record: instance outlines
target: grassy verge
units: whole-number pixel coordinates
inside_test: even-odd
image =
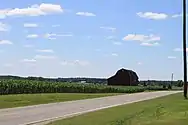
[[[7,95],[1,95],[0,98],[0,109],[4,108],[8,108],[24,106],[40,104],[50,103],[57,102],[61,102],[75,100],[85,99],[92,98],[102,97],[107,96],[111,96],[116,95],[119,93],[115,94],[116,93],[112,94],[106,93],[107,94],[100,93],[96,94],[92,94],[76,93],[52,93],[48,94],[25,94]]]
[[[47,125],[187,125],[188,121],[188,100],[184,100],[182,94],[174,94],[172,95],[163,97],[151,100],[139,102],[131,104],[116,107],[102,110],[70,118],[53,122]]]

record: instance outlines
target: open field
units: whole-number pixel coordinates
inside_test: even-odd
[[[162,86],[147,86],[149,87],[133,86],[111,86],[96,84],[86,84],[72,83],[54,82],[41,81],[31,80],[13,80],[9,79],[11,80],[1,80],[0,83],[0,93],[1,95],[10,94],[20,94],[46,93],[131,93],[142,92],[150,90],[154,91],[163,90],[167,90],[166,88],[162,88]]]
[[[81,115],[66,119],[53,122],[47,125],[187,125],[188,121],[188,100],[184,100],[182,93],[177,93],[179,94],[175,94],[150,100],[125,105],[101,110],[94,112]]]
[[[1,95],[0,98],[0,109],[4,108],[8,108],[24,106],[32,105],[43,104],[49,103],[60,102],[76,100],[85,99],[101,97],[108,96],[118,95],[118,93],[98,93],[94,94],[82,93],[48,93],[50,94],[46,93],[48,94],[25,94],[7,95]]]

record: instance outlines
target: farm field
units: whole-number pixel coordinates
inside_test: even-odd
[[[167,90],[166,88],[162,88],[162,86],[152,86],[148,87],[134,86],[110,86],[98,84],[86,84],[72,83],[54,82],[41,81],[27,80],[13,80],[9,79],[11,80],[1,80],[0,83],[0,93],[1,95],[12,94],[25,94],[44,93],[134,93],[147,91],[151,91]]]
[[[48,124],[46,125],[100,125],[160,125],[187,125],[188,119],[188,100],[184,100],[184,99],[182,93],[174,94],[168,96],[162,97],[155,99],[129,104],[101,110],[74,117],[56,121]]]
[[[42,104],[52,103],[56,102],[60,102],[76,100],[87,99],[91,98],[95,98],[107,96],[111,96],[118,95],[118,93],[97,93],[93,94],[85,93],[48,93],[44,94],[24,94],[6,95],[1,95],[0,98],[0,109],[7,108],[17,107],[33,105]]]
[[[42,104],[68,101],[84,99],[100,97],[116,95],[122,93],[135,93],[147,91],[152,91],[167,90],[159,86],[142,87],[140,86],[111,86],[96,84],[86,84],[58,82],[37,81],[35,80],[18,80],[8,79],[6,80],[1,80],[0,89],[0,109],[3,108],[7,108],[24,106]]]

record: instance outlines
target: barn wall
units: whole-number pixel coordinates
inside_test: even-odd
[[[138,85],[138,77],[136,73],[137,72],[135,72],[131,70],[121,69],[117,71],[115,75],[107,79],[108,83],[106,84],[111,85],[117,85],[128,86],[132,85],[133,86]]]

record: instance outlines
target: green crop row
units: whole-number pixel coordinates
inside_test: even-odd
[[[1,95],[8,94],[21,94],[26,93],[24,94],[31,93],[131,93],[142,92],[146,90],[164,90],[164,89],[159,87],[151,88],[135,86],[118,87],[103,85],[91,84],[87,84],[69,83],[51,82],[38,81],[28,80],[0,80],[0,93]]]

